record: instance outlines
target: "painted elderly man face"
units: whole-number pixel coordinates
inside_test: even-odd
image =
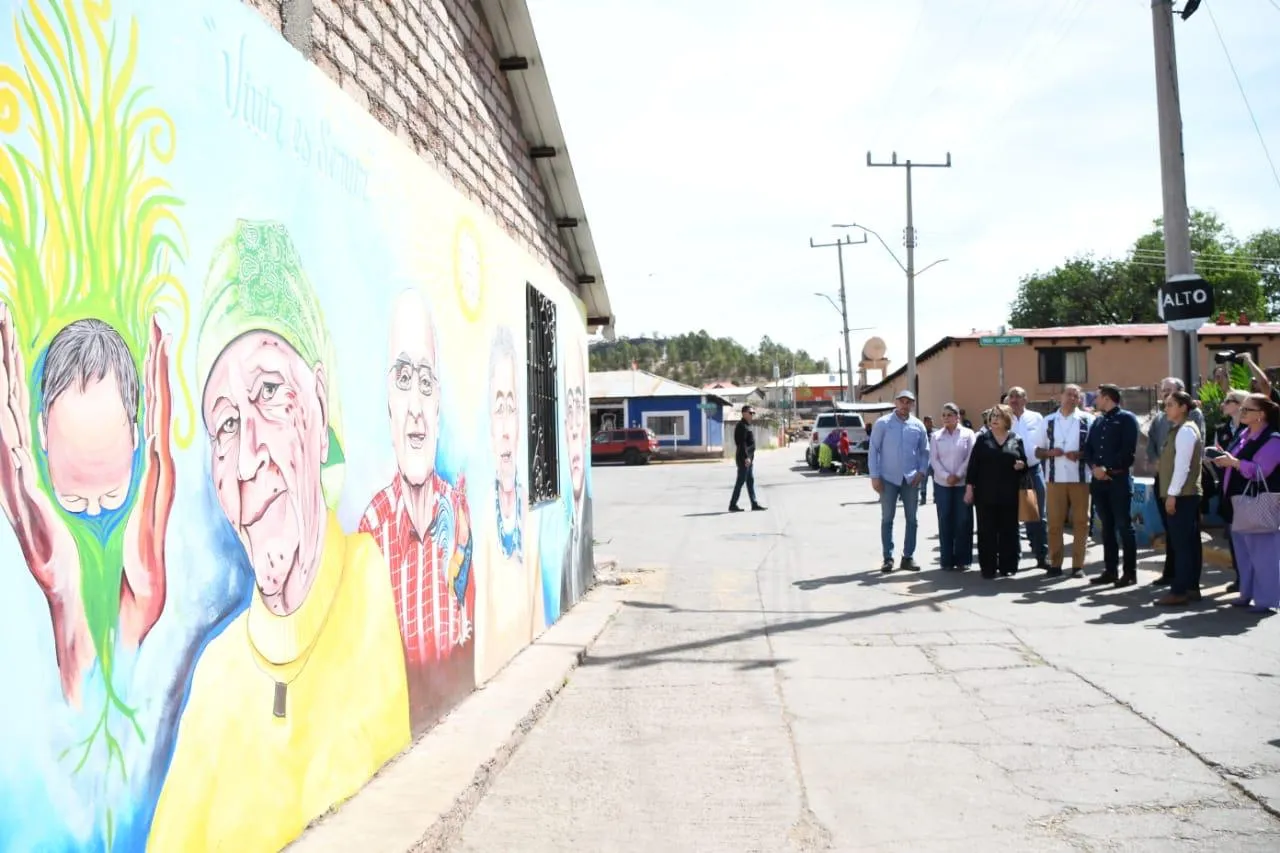
[[[394,452],[400,473],[410,486],[424,486],[434,474],[440,417],[440,392],[438,375],[436,342],[430,316],[425,303],[416,291],[408,291],[400,296],[393,307],[393,318],[390,336],[390,362],[387,382],[389,412]]]
[[[38,423],[41,444],[47,454],[50,479],[56,501],[67,512],[92,516],[119,509],[126,502],[132,481],[134,457],[137,445],[138,375],[127,346],[117,332],[102,321],[88,320],[72,324],[55,336],[46,357],[43,380],[44,412]]]
[[[326,516],[320,469],[328,454],[328,409],[324,367],[308,365],[288,343],[272,333],[257,331],[242,335],[223,350],[210,373],[203,396],[203,415],[212,444],[212,477],[220,505],[242,541],[251,562],[260,594],[272,612],[289,613],[302,603],[296,591],[307,587],[321,556]]]
[[[502,491],[510,493],[516,489],[517,463],[516,457],[519,431],[519,411],[516,398],[517,390],[516,366],[513,358],[507,356],[498,359],[494,366],[490,384],[492,397],[491,428],[491,439],[496,461],[498,482]]]
[[[585,480],[586,399],[585,374],[582,354],[575,352],[567,359],[565,415],[566,437],[569,456],[570,473],[574,500],[579,501],[582,497]]]

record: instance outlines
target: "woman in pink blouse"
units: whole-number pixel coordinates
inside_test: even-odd
[[[930,438],[930,464],[935,485],[934,496],[939,528],[939,560],[943,571],[964,571],[971,566],[973,559],[973,507],[964,500],[966,474],[974,442],[974,432],[960,424],[960,410],[956,404],[947,402],[942,411],[943,428],[933,433]]]

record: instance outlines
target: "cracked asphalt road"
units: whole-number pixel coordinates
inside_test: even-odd
[[[1209,569],[1207,602],[1190,610],[1171,612],[1154,608],[1149,588],[1095,590],[1082,581],[1045,582],[1035,570],[993,583],[931,569],[937,521],[931,503],[921,514],[920,573],[879,574],[878,509],[866,479],[815,477],[797,468],[797,451],[761,453],[756,479],[769,513],[722,514],[733,469],[722,463],[595,469],[597,551],[620,559],[628,582],[596,593],[619,596],[624,606],[469,817],[454,851],[914,851],[1276,851],[1280,838],[1280,617],[1262,619],[1213,603],[1227,576]],[[1153,557],[1139,565],[1142,582],[1156,577]]]

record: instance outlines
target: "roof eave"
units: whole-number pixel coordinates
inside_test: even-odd
[[[612,340],[615,333],[615,319],[579,189],[535,34],[532,19],[525,0],[479,0],[500,57],[523,57],[529,62],[526,69],[510,72],[508,78],[526,141],[532,146],[543,146],[555,149],[555,156],[535,158],[534,163],[544,187],[553,220],[563,218],[576,220],[576,226],[559,228],[559,235],[569,255],[571,265],[577,277],[577,295],[584,304],[589,332],[603,331],[606,338]]]

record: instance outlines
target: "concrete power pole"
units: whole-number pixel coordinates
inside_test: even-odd
[[[909,159],[899,163],[896,151],[892,155],[891,161],[886,163],[874,163],[871,153],[867,152],[867,167],[903,167],[906,171],[907,224],[904,233],[904,241],[907,253],[907,262],[906,266],[907,284],[908,338],[907,387],[919,398],[919,390],[916,376],[917,358],[915,335],[915,278],[914,251],[916,244],[913,216],[912,168],[951,168],[951,153],[946,154],[945,163],[915,163]]]
[[[865,234],[861,241],[855,241],[847,236],[831,243],[817,243],[810,237],[810,248],[817,248],[836,247],[839,267],[839,291],[840,309],[842,320],[842,331],[846,362],[849,366],[849,378],[846,384],[846,391],[850,402],[856,402],[855,387],[853,378],[850,339],[849,334],[851,330],[848,322],[845,278],[843,262],[843,248],[848,245],[859,245],[864,244],[868,241]]]
[[[1191,244],[1178,79],[1174,41],[1172,0],[1152,0],[1160,151],[1161,163],[1166,282],[1175,276],[1195,275]],[[1168,328],[1169,375],[1183,378],[1189,391],[1194,392],[1199,375],[1197,336],[1195,331],[1185,332]]]

